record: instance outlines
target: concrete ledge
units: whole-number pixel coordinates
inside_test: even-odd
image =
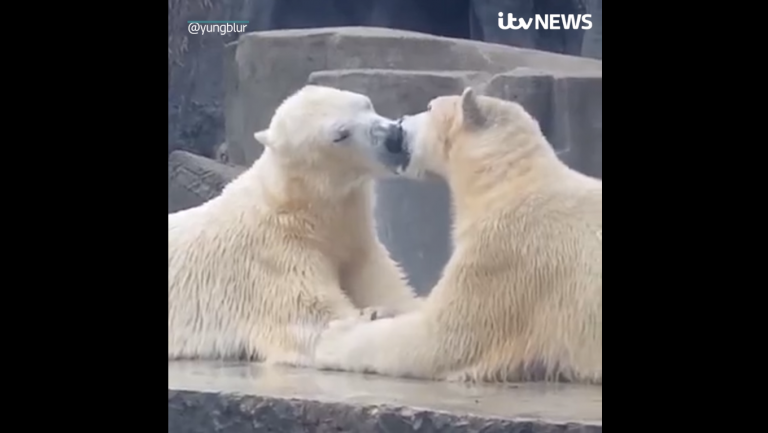
[[[243,433],[248,432],[481,432],[566,432],[602,433],[602,389],[598,387],[532,384],[496,386],[482,386],[393,379],[384,377],[264,366],[256,364],[241,364],[186,362],[169,362],[169,392],[168,433],[205,432]]]

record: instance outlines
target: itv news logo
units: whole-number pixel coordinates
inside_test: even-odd
[[[593,15],[589,14],[580,15],[570,14],[549,14],[543,15],[535,14],[535,29],[540,29],[540,25],[544,30],[579,29],[588,30],[592,28],[592,23],[589,19]],[[498,25],[500,29],[505,30],[511,29],[516,30],[523,29],[527,30],[534,22],[534,17],[527,20],[523,18],[515,18],[512,13],[507,14],[507,22],[505,26],[504,21],[504,13],[499,11]]]

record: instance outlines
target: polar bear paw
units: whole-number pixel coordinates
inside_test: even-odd
[[[314,358],[314,367],[323,370],[343,370],[345,363],[349,361],[347,358],[347,350],[346,346],[348,333],[356,327],[371,321],[368,316],[362,315],[350,317],[330,321],[325,329],[321,334],[319,344],[315,347]]]
[[[359,310],[359,315],[349,316],[343,318],[332,320],[328,323],[327,327],[323,335],[326,336],[330,335],[337,336],[354,327],[362,324],[381,319],[395,317],[398,312],[394,309],[386,307],[366,307]]]

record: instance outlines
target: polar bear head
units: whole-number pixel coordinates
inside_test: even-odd
[[[491,171],[507,162],[512,163],[540,148],[542,144],[547,145],[537,122],[520,104],[496,98],[476,95],[471,88],[466,88],[461,95],[437,97],[430,102],[426,111],[400,119],[404,133],[404,148],[411,155],[409,164],[402,174],[408,177],[421,178],[426,172],[445,178],[460,165],[477,174]]]
[[[408,164],[409,154],[404,150],[402,130],[399,123],[378,114],[367,96],[349,91],[314,85],[307,85],[286,99],[276,110],[267,129],[253,134],[256,139],[285,163],[308,173],[315,169],[350,178],[386,176],[402,170]]]

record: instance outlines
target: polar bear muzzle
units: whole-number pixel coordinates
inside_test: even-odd
[[[395,154],[400,153],[404,151],[403,142],[403,135],[402,126],[400,121],[399,121],[388,126],[386,136],[385,142],[385,146],[388,152]]]
[[[390,121],[385,124],[380,125],[379,137],[383,140],[383,147],[380,143],[377,152],[377,159],[390,170],[395,173],[403,171],[410,164],[410,153],[406,147],[404,141],[404,133],[402,127],[401,122]]]

